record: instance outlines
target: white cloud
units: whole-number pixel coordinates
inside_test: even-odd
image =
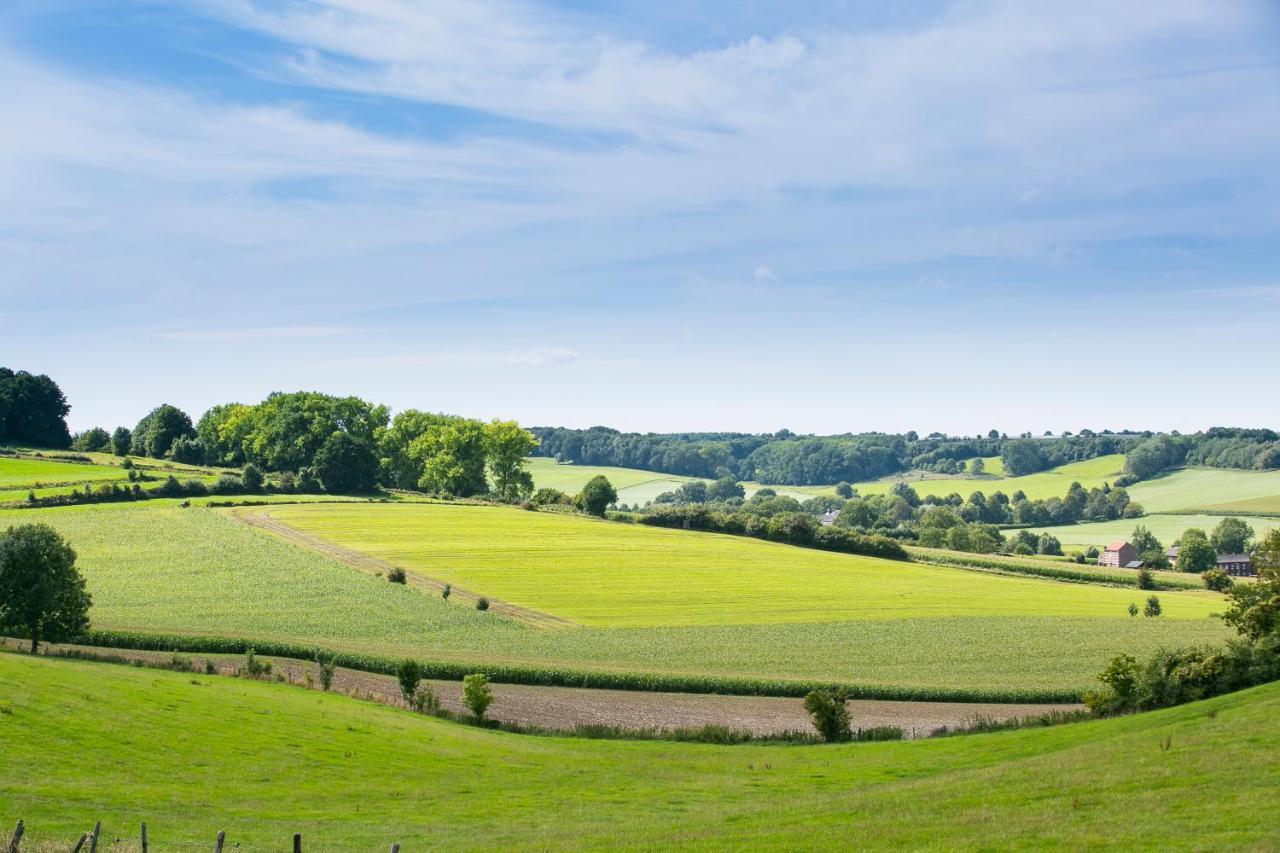
[[[753,278],[755,283],[762,286],[778,283],[779,279],[769,266],[765,265],[760,265],[754,272]]]
[[[538,347],[522,353],[512,354],[509,359],[509,364],[527,366],[542,366],[566,363],[580,360],[583,356],[578,352],[570,349],[559,347]]]
[[[917,287],[924,289],[944,289],[950,287],[949,282],[939,277],[922,276],[917,279]]]

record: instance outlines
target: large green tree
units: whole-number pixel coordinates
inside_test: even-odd
[[[336,430],[321,446],[314,458],[313,470],[326,492],[334,493],[363,493],[371,491],[376,487],[378,463],[371,443]]]
[[[608,506],[617,501],[617,493],[609,480],[604,475],[597,475],[589,480],[584,486],[579,496],[579,502],[582,509],[592,515],[603,516]]]
[[[1253,558],[1258,574],[1257,581],[1248,584],[1238,583],[1233,586],[1228,594],[1230,605],[1223,618],[1240,633],[1253,641],[1280,634],[1280,528],[1269,532],[1254,552]]]
[[[1235,517],[1227,517],[1222,519],[1214,529],[1210,537],[1210,543],[1219,554],[1242,554],[1247,552],[1255,536],[1254,530],[1242,519]]]
[[[1179,551],[1176,564],[1177,571],[1201,573],[1217,567],[1217,554],[1203,530],[1196,528],[1190,528],[1184,531],[1179,541]]]
[[[380,479],[387,486],[404,489],[417,489],[423,473],[422,459],[412,456],[409,449],[413,442],[433,427],[440,426],[461,420],[456,416],[427,412],[415,409],[407,409],[396,414],[389,426],[379,431],[377,444],[380,461]]]
[[[58,642],[73,639],[89,627],[87,613],[92,602],[83,578],[75,567],[76,553],[53,528],[44,524],[27,524],[10,528],[0,536],[0,633],[30,639],[32,653],[38,651],[40,641]]]
[[[465,497],[486,493],[488,486],[485,471],[485,437],[483,425],[478,421],[458,419],[448,423],[432,426],[410,444],[407,455],[423,468],[417,485],[428,492]]]
[[[143,417],[133,430],[131,437],[131,452],[135,455],[157,458],[162,458],[170,451],[175,440],[181,438],[195,438],[195,433],[190,417],[180,409],[170,404],[162,404]]]
[[[62,391],[50,377],[0,367],[0,441],[11,443],[28,444],[40,447],[66,448],[72,440],[64,419],[71,409]]]
[[[269,471],[295,471],[312,464],[322,445],[336,432],[347,434],[360,444],[373,448],[378,434],[388,424],[388,411],[385,406],[375,405],[356,397],[337,397],[316,392],[295,392],[291,393],[274,393],[261,403],[253,407],[250,423],[241,442],[246,459]]]
[[[484,426],[484,448],[488,470],[492,478],[495,493],[503,500],[514,501],[530,495],[533,488],[533,480],[526,468],[526,458],[538,445],[538,440],[515,421],[503,421],[495,419]]]

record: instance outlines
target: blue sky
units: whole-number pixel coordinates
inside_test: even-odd
[[[393,405],[581,427],[599,423],[637,430],[949,431],[1280,426],[1280,194],[1280,7],[1268,2],[726,2],[654,4],[376,0],[8,0],[0,16],[0,364],[53,374],[73,401],[72,426],[131,424],[161,400],[189,409],[303,388],[354,394]]]

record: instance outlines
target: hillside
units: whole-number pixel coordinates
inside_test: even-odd
[[[1086,689],[1117,648],[1143,656],[1161,647],[1222,640],[1230,632],[1208,614],[1221,606],[1211,593],[1161,593],[1169,618],[1133,620],[1124,610],[1139,592],[877,561],[725,536],[634,527],[504,508],[432,506],[426,527],[405,527],[395,559],[432,569],[442,580],[482,582],[479,592],[521,598],[516,583],[539,595],[529,605],[563,608],[574,617],[634,624],[658,616],[660,627],[578,627],[550,630],[505,617],[497,608],[478,614],[460,592],[448,601],[428,589],[387,583],[378,566],[313,552],[236,521],[230,510],[179,509],[176,501],[7,511],[3,524],[38,521],[54,525],[75,547],[95,603],[90,615],[96,628],[275,641],[421,659],[593,671],[783,680],[823,679],[874,687],[1013,696],[1073,693]],[[382,538],[400,522],[414,522],[395,505],[379,504],[369,533]],[[455,512],[479,513],[488,523],[455,532],[432,526]],[[594,554],[577,583],[551,584],[555,578]],[[932,592],[928,597],[902,587],[904,577],[918,578]],[[632,577],[599,590],[614,566]],[[540,546],[521,563],[525,538]],[[546,531],[582,531],[582,535],[555,537]],[[301,517],[302,506],[287,506],[289,518]],[[272,512],[257,506],[235,512]],[[799,583],[809,573],[822,582]],[[719,573],[697,567],[708,561]]]
[[[26,821],[29,842],[68,845],[97,819],[107,837],[132,836],[144,820],[157,849],[209,844],[218,830],[244,849],[281,849],[296,831],[312,849],[459,848],[520,848],[628,846],[829,847],[856,837],[861,847],[929,847],[945,837],[947,847],[1156,847],[1173,838],[1180,847],[1267,849],[1280,843],[1280,831],[1269,810],[1280,775],[1280,686],[1272,685],[1170,710],[1127,718],[1024,731],[903,743],[746,747],[547,738],[491,732],[292,686],[0,653],[0,741],[5,744],[6,773],[0,775],[0,821]]]

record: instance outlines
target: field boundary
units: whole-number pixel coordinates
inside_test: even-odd
[[[405,573],[406,585],[434,595],[442,594],[445,583],[376,557],[347,549],[316,536],[298,530],[273,518],[267,510],[242,511],[225,513],[232,519],[297,546],[367,574],[386,575],[391,569],[399,569]],[[479,594],[450,584],[450,598],[472,606],[483,596],[488,602],[490,611],[516,621],[542,629],[564,629],[578,627],[576,623],[558,616],[524,607]]]
[[[1032,703],[1079,703],[1085,689],[988,689],[917,687],[859,684],[827,680],[767,679],[743,677],[569,669],[492,663],[420,660],[423,678],[456,681],[471,673],[484,673],[495,683],[610,689],[631,691],[787,697],[802,697],[814,689],[842,690],[851,699],[1015,704]],[[251,650],[260,655],[311,661],[319,654],[332,658],[335,666],[376,674],[396,674],[404,658],[325,649],[296,643],[229,637],[154,634],[143,632],[98,630],[72,640],[72,644],[125,650],[156,651],[195,654],[244,654]]]

